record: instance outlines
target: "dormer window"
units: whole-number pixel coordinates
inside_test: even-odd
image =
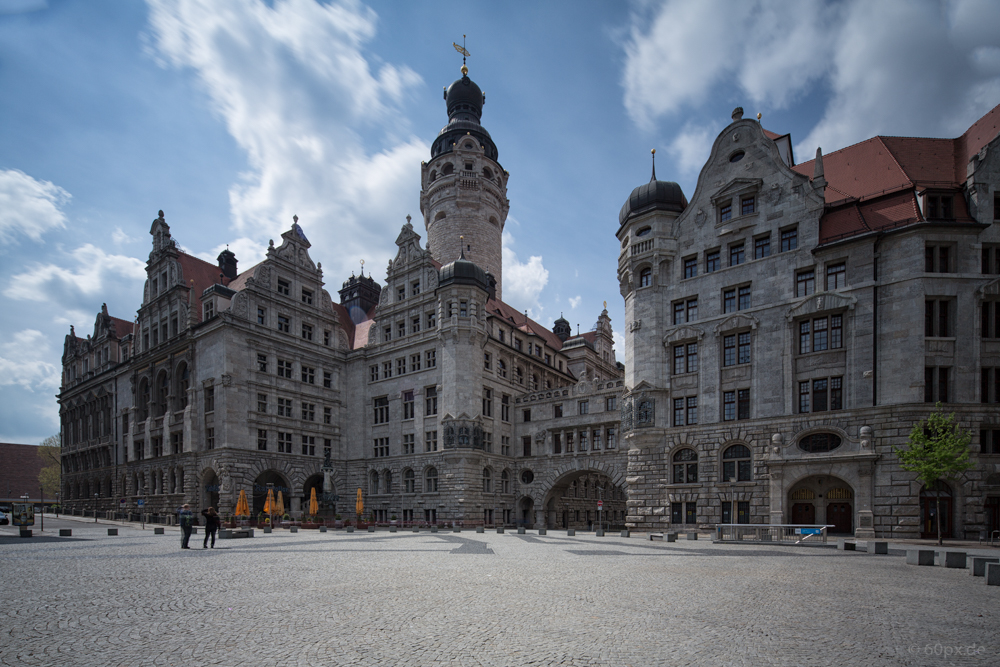
[[[946,194],[924,194],[924,211],[925,219],[931,220],[936,219],[940,219],[949,220],[954,219],[954,199],[952,195]]]
[[[203,318],[205,322],[213,317],[215,313],[214,308],[214,301],[207,301],[204,305],[204,311]]]
[[[290,285],[288,281],[283,279],[279,278],[277,282],[277,289],[278,293],[286,296],[290,294]]]

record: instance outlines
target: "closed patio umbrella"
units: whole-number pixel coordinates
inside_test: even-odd
[[[285,508],[283,498],[282,491],[278,491],[275,513],[282,517],[285,513]]]
[[[272,514],[274,510],[274,505],[273,490],[269,489],[266,497],[265,504],[263,510],[265,514]]]
[[[311,493],[309,507],[309,514],[315,516],[318,512],[318,504],[316,492],[316,488],[314,486],[311,490]]]
[[[242,516],[249,517],[250,513],[247,499],[245,491],[241,489],[236,508],[235,516],[239,517]]]
[[[363,514],[364,506],[362,495],[362,489],[359,487],[357,491],[356,508],[356,513],[359,518]]]

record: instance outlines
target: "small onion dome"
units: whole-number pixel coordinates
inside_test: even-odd
[[[457,116],[462,120],[474,120],[478,123],[481,117],[484,100],[484,96],[480,87],[465,74],[461,78],[455,81],[449,86],[445,95],[449,118],[453,119]]]
[[[439,286],[444,287],[451,284],[472,285],[480,288],[485,292],[489,292],[489,280],[485,271],[473,262],[467,260],[463,257],[442,267],[439,273]]]
[[[621,209],[619,216],[620,225],[624,225],[630,218],[650,211],[661,210],[682,213],[688,204],[680,186],[676,183],[656,180],[652,180],[647,183],[635,188]]]
[[[564,342],[572,336],[572,329],[570,323],[561,316],[561,317],[556,320],[553,325],[552,331],[560,340]]]

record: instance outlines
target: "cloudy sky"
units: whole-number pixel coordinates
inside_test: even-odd
[[[881,134],[953,137],[1000,101],[1000,12],[994,2],[785,2],[775,1],[466,3],[263,0],[0,0],[0,313],[0,441],[35,443],[56,432],[61,346],[71,324],[86,336],[103,301],[118,318],[133,319],[139,303],[151,222],[162,207],[175,239],[190,253],[212,260],[227,243],[245,268],[255,262],[297,213],[333,293],[363,260],[380,281],[407,213],[419,220],[419,164],[447,117],[440,89],[458,77],[461,60],[451,45],[467,34],[470,74],[488,95],[482,121],[496,141],[502,165],[511,173],[504,254],[505,300],[549,325],[560,313],[584,331],[593,325],[606,299],[616,330],[622,330],[623,308],[615,277],[617,213],[633,188],[649,179],[649,148],[658,148],[657,177],[677,181],[690,197],[711,143],[739,104],[771,130],[791,134],[799,161]]]

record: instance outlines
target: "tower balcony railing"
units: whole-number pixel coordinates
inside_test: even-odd
[[[652,250],[654,246],[654,239],[649,239],[633,244],[631,247],[631,255],[635,256]]]

